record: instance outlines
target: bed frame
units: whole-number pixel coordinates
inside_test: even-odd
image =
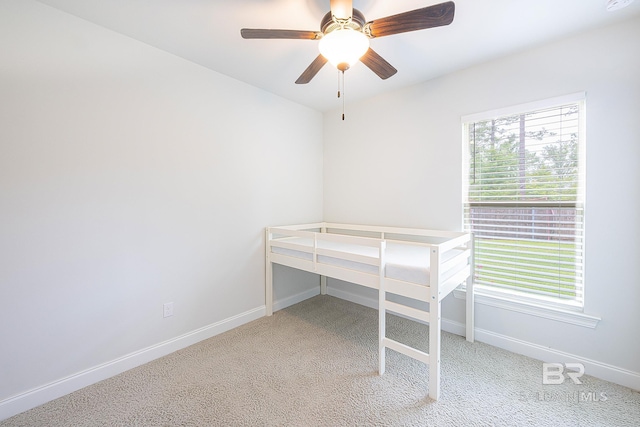
[[[385,349],[389,348],[429,365],[428,396],[437,401],[440,390],[441,301],[459,285],[466,282],[466,340],[474,342],[474,298],[472,274],[473,259],[472,254],[473,239],[470,233],[403,228],[324,223],[319,223],[266,228],[266,315],[273,314],[273,263],[280,264],[320,275],[320,294],[327,294],[326,277],[334,278],[379,290],[379,375],[385,372]],[[427,248],[429,256],[428,285],[386,277],[386,257],[388,244]],[[408,318],[429,324],[429,354],[386,337],[386,312],[392,312]],[[415,300],[429,303],[429,312],[387,300],[387,294],[395,294]],[[373,252],[373,256],[340,249],[340,247],[357,247]],[[330,259],[345,261],[342,265],[326,262]],[[353,266],[369,266],[367,272]]]

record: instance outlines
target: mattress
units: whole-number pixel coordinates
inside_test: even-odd
[[[394,242],[387,242],[385,254],[385,277],[417,284],[428,286],[430,277],[430,248],[426,246],[411,245]],[[327,241],[318,239],[318,248],[331,250],[378,258],[378,247],[365,246]],[[319,255],[318,262],[371,274],[378,275],[378,266],[347,260],[341,258]],[[312,253],[273,246],[271,252],[312,261],[313,257]],[[302,245],[312,249],[314,240],[306,238],[285,239],[287,243]],[[441,264],[464,252],[458,249],[453,249],[441,254]],[[447,271],[441,271],[441,277],[445,280],[456,272],[460,265],[454,265]],[[463,264],[467,261],[463,258],[459,264]]]

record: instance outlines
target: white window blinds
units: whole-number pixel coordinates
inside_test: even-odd
[[[465,121],[465,142],[468,147],[468,174],[464,216],[466,229],[474,233],[475,243],[475,283],[493,291],[521,297],[541,299],[582,307],[584,294],[583,269],[584,235],[583,231],[584,215],[583,201],[584,187],[583,101],[579,100],[532,109]]]

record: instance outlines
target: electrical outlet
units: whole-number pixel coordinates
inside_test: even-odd
[[[163,303],[163,316],[164,318],[168,317],[173,316],[173,302]]]

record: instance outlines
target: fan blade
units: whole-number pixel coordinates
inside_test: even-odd
[[[318,32],[312,31],[287,30],[279,29],[253,29],[243,28],[241,31],[241,36],[245,39],[304,39],[315,40],[320,38],[322,36]]]
[[[367,24],[371,33],[371,37],[381,37],[401,33],[448,25],[453,21],[455,9],[454,1],[447,2],[415,10],[406,12],[372,21]]]
[[[313,78],[326,63],[327,59],[322,55],[318,55],[318,56],[307,68],[294,83],[299,84],[305,84],[310,82]]]
[[[397,69],[396,69],[378,54],[370,48],[361,58],[360,61],[366,66],[370,69],[382,79],[386,79],[392,76],[397,73]]]
[[[331,0],[330,5],[331,13],[336,19],[347,20],[351,18],[353,13],[353,9],[352,0]]]

